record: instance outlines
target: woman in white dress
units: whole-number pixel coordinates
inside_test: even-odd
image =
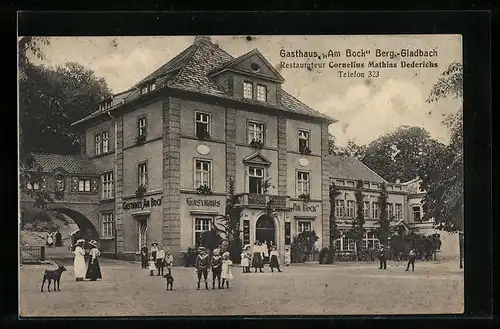
[[[77,281],[84,281],[84,280],[86,273],[86,265],[84,257],[85,255],[85,251],[83,247],[85,242],[83,239],[79,239],[76,244],[76,246],[74,252],[75,257],[74,258],[74,269],[76,280]]]

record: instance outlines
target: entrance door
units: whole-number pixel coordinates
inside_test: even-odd
[[[266,241],[268,245],[271,245],[271,242],[274,246],[276,244],[275,227],[273,218],[267,215],[263,215],[257,220],[256,227],[256,235],[255,233],[256,240],[263,242]]]
[[[138,219],[138,250],[140,251],[143,246],[148,246],[147,239],[147,229],[148,227],[147,218],[142,218]]]

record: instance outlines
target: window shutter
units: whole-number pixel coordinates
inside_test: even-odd
[[[71,192],[78,192],[78,186],[79,182],[78,177],[77,179],[76,177],[72,179],[71,190]]]
[[[95,193],[97,192],[98,186],[98,180],[96,179],[92,179],[91,182],[91,191]]]
[[[46,176],[42,176],[41,182],[43,183],[41,184],[43,189],[46,189],[47,187],[47,178]]]

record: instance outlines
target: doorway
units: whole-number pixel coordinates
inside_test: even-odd
[[[269,251],[270,245],[276,245],[276,233],[274,219],[268,215],[263,215],[258,218],[256,225],[256,230],[255,235],[256,241],[266,242]],[[267,258],[267,255],[264,257]]]

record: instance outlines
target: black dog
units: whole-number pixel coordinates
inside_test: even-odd
[[[67,270],[66,269],[63,265],[59,265],[57,269],[53,270],[45,270],[43,277],[42,285],[41,288],[41,292],[43,292],[43,288],[46,281],[48,280],[48,284],[47,288],[50,293],[50,286],[53,279],[54,283],[54,291],[60,291],[60,280],[62,273]]]
[[[168,273],[164,275],[164,277],[166,280],[166,289],[168,290],[172,290],[173,288],[174,279],[170,272],[168,272]]]

